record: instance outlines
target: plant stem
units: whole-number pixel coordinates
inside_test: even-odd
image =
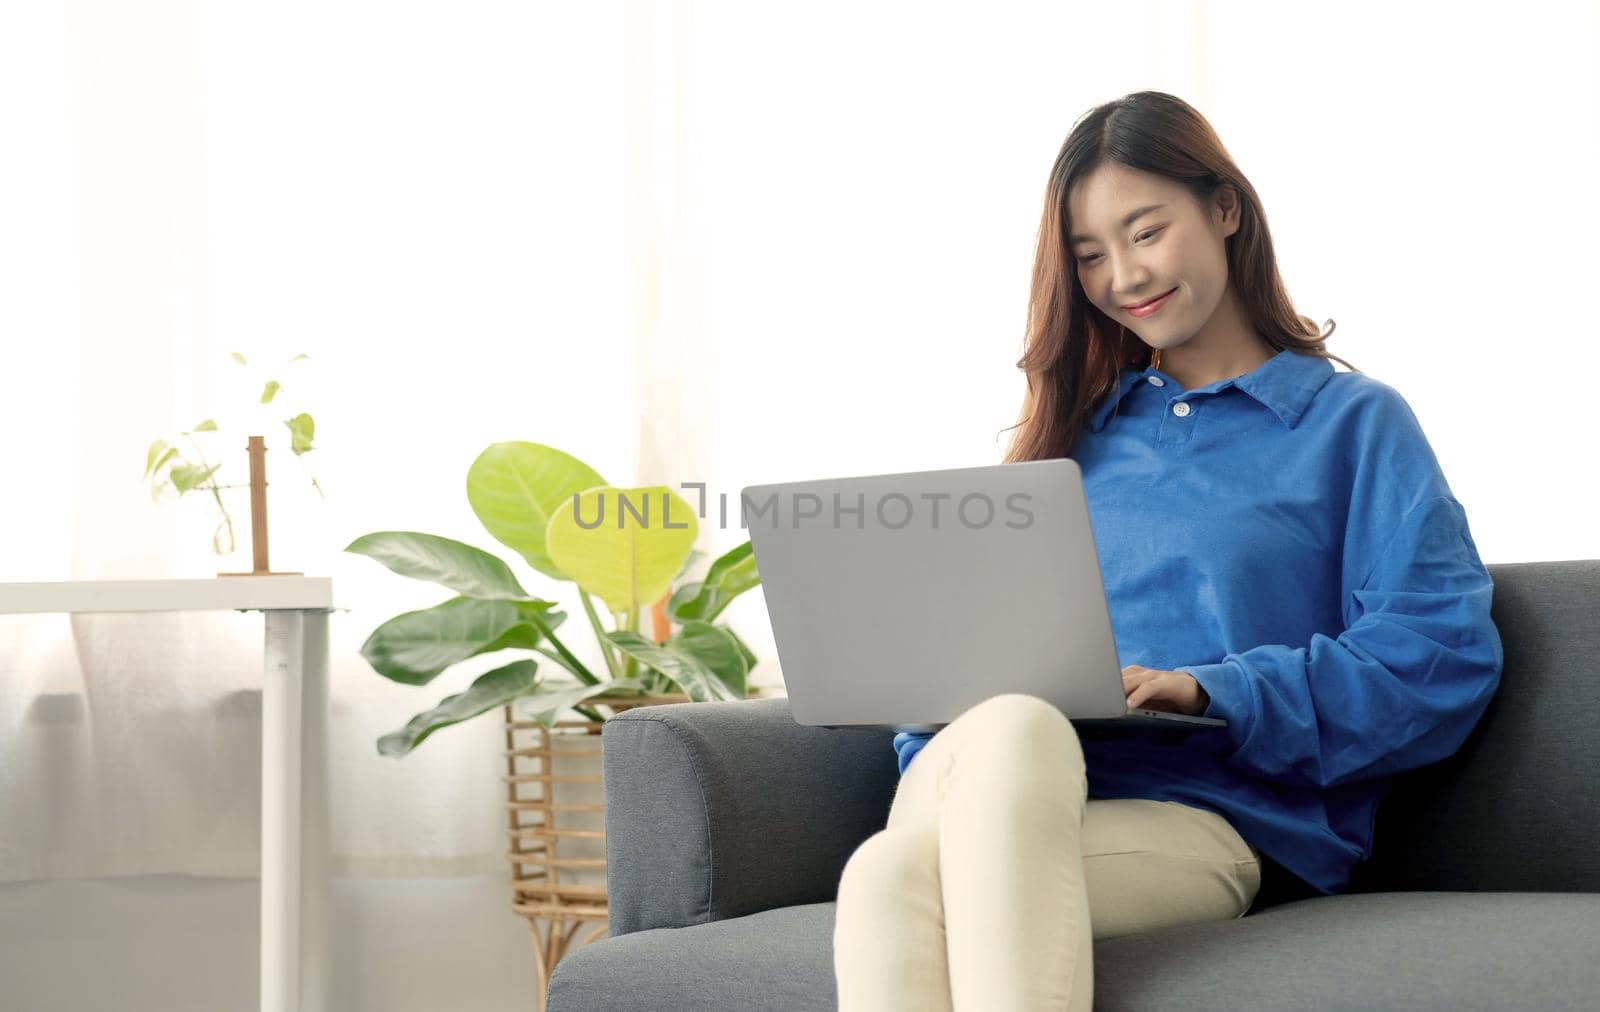
[[[613,646],[607,638],[591,599],[588,593],[580,588],[580,596],[584,609],[593,629],[607,667],[613,679],[622,677],[614,652]]]
[[[637,605],[627,610],[623,618],[624,628],[631,632],[638,633],[639,609]],[[638,661],[630,655],[626,658],[625,669],[625,677],[629,679],[638,678]]]
[[[540,633],[560,655],[534,647],[540,653],[578,676],[578,681],[588,685],[598,685],[601,681],[569,650],[555,635],[555,630],[532,608],[518,608]]]
[[[600,684],[600,680],[585,667],[574,659],[569,660],[570,654],[565,657],[544,648],[535,646],[532,650],[545,656],[576,676],[579,680],[589,685],[595,685]]]
[[[309,469],[306,464],[305,455],[299,455],[298,458],[303,473],[309,480],[312,487],[316,490],[323,500],[326,500],[326,495],[315,477],[311,474]]]
[[[220,495],[220,489],[213,477],[208,477],[206,487],[210,489],[221,513],[228,532],[229,548],[230,552],[235,548],[235,541],[231,519]],[[186,437],[193,447],[200,460],[202,468],[209,471],[209,464],[203,452],[198,443],[191,434],[185,433]]]
[[[555,662],[576,676],[587,684],[594,685],[600,684],[599,680],[568,651],[565,658],[542,647],[534,646],[533,650]],[[594,709],[592,704],[575,704],[572,709],[589,719],[598,722],[604,722],[605,716]],[[551,638],[560,647],[559,641],[555,641]]]

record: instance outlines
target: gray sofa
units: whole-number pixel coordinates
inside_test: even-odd
[[[1600,1009],[1600,560],[1490,565],[1495,587],[1493,614],[1507,651],[1502,689],[1472,736],[1452,759],[1396,778],[1377,819],[1373,853],[1343,894],[1300,898],[1276,879],[1244,918],[1096,942],[1096,1009],[1330,1009]],[[836,883],[853,848],[883,825],[898,775],[888,732],[813,729],[793,723],[784,699],[639,708],[610,720],[603,735],[611,936],[565,956],[552,977],[549,1010],[798,1010],[836,1007],[830,947]]]

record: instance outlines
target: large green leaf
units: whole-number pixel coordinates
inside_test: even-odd
[[[508,566],[499,558],[472,546],[448,538],[417,532],[384,531],[368,534],[356,539],[343,550],[373,558],[400,575],[432,581],[468,597],[505,600],[530,598]]]
[[[430,608],[401,614],[376,627],[361,648],[361,654],[375,670],[394,681],[414,685],[425,685],[449,666],[476,655],[514,647],[533,649],[544,636],[525,616],[523,607],[536,608],[543,621],[553,628],[566,618],[554,601],[513,602],[457,597]]]
[[[481,452],[468,470],[467,495],[472,509],[491,536],[516,551],[536,570],[555,579],[570,579],[551,558],[546,549],[546,533],[550,518],[576,493],[608,483],[582,460],[547,445],[521,441],[496,443]]]
[[[542,683],[532,692],[519,698],[514,708],[549,728],[567,711],[586,700],[597,697],[615,698],[644,695],[644,684],[636,680],[615,680],[592,685],[566,681]]]
[[[625,653],[672,680],[694,701],[730,700],[739,698],[705,663],[695,656],[654,643],[640,634],[627,630],[619,630],[606,633],[607,638]]]
[[[746,678],[750,666],[740,645],[728,629],[697,620],[684,623],[680,631],[663,645],[666,649],[682,654],[692,655],[713,672],[730,690],[736,699],[746,695]]]
[[[602,598],[614,614],[652,605],[670,591],[672,578],[678,573],[697,536],[698,524],[691,505],[664,486],[633,488],[597,487],[574,496],[552,516],[546,534],[546,546],[554,562],[586,591]]]
[[[680,623],[697,620],[712,621],[739,595],[759,585],[760,579],[751,542],[747,541],[714,560],[703,582],[683,584],[673,595],[667,606],[668,615],[675,621]]]
[[[758,657],[732,628],[727,626],[719,626],[734,640],[741,654],[745,658],[747,665],[747,672],[754,669],[758,663]]]
[[[407,754],[437,729],[466,720],[503,705],[532,690],[538,681],[537,664],[534,660],[520,660],[480,675],[467,690],[447,697],[430,710],[417,714],[402,729],[383,736],[376,742],[379,755],[399,757]]]

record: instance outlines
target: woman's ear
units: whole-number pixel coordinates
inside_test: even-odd
[[[1230,184],[1225,183],[1219,186],[1212,199],[1212,208],[1213,220],[1221,228],[1223,237],[1231,236],[1239,229],[1241,205],[1237,189]]]

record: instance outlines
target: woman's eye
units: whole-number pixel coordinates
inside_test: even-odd
[[[1142,233],[1135,237],[1136,242],[1146,238],[1153,237],[1164,231],[1165,225],[1163,227],[1152,229]],[[1100,254],[1089,254],[1077,258],[1078,263],[1083,264],[1087,264],[1094,258],[1098,257]]]

